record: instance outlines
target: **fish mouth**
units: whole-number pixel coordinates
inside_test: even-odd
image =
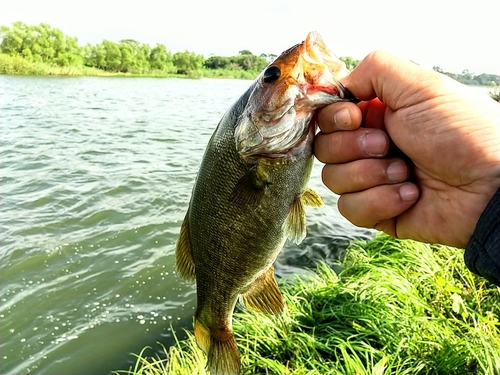
[[[313,137],[309,137],[310,132],[314,135],[316,128],[315,114],[319,108],[340,101],[360,101],[338,81],[349,73],[344,63],[329,52],[319,33],[311,32],[303,42],[282,53],[268,68],[272,68],[272,74],[279,70],[278,77],[270,82],[265,69],[256,80],[245,108],[236,125],[234,136],[237,150],[245,161],[257,157],[282,158],[295,153],[294,148],[303,148],[305,140],[312,145]]]

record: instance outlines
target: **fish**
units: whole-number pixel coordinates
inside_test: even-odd
[[[224,114],[211,137],[204,154],[176,245],[176,268],[179,276],[188,281],[196,281],[197,305],[194,317],[194,334],[197,344],[207,355],[207,368],[212,375],[236,375],[240,373],[241,363],[232,326],[232,316],[238,301],[251,310],[277,315],[283,312],[285,304],[275,278],[274,263],[287,239],[299,244],[306,236],[305,206],[320,207],[324,204],[319,195],[307,187],[313,163],[313,141],[317,128],[316,113],[319,108],[340,101],[356,101],[355,97],[338,81],[349,73],[344,63],[331,53],[318,32],[310,32],[304,41],[286,50],[263,70],[247,90]]]

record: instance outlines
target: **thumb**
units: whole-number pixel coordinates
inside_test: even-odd
[[[397,110],[403,107],[414,104],[429,99],[436,94],[435,90],[438,86],[442,87],[444,76],[434,71],[425,69],[410,61],[402,59],[385,51],[374,51],[362,60],[360,64],[346,77],[342,80],[342,84],[348,88],[355,96],[364,101],[373,100],[376,96],[387,106],[393,110]]]

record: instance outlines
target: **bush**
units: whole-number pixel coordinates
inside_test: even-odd
[[[490,92],[490,96],[495,100],[498,102],[500,102],[500,88],[497,88],[491,91]]]

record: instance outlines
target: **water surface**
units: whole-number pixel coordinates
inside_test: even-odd
[[[193,285],[182,283],[174,272],[174,248],[196,174],[207,142],[221,116],[249,85],[251,81],[229,80],[183,80],[179,79],[0,76],[0,120],[1,131],[0,166],[1,198],[0,275],[1,281],[0,374],[105,374],[112,370],[127,368],[135,359],[128,353],[139,352],[146,344],[157,350],[157,341],[169,346],[172,341],[171,326],[182,336],[182,327],[191,328],[195,293]],[[351,238],[369,236],[369,232],[353,227],[336,212],[336,197],[323,186],[320,179],[321,165],[316,162],[310,186],[324,197],[326,208],[308,210],[308,238],[299,246],[287,243],[275,269],[280,276],[304,272],[304,267],[312,267],[318,259],[334,262]]]

